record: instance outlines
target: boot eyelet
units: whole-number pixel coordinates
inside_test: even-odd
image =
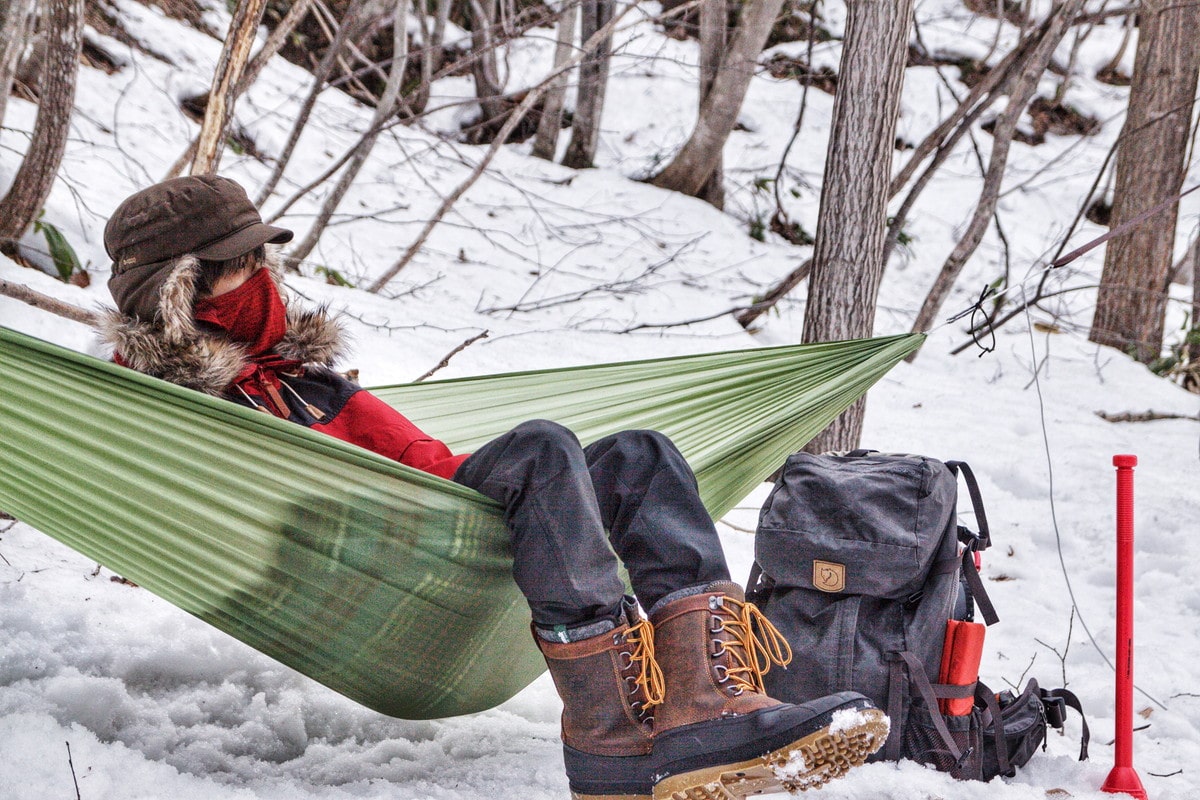
[[[620,670],[624,671],[632,668],[634,664],[633,655],[628,651],[622,651],[618,653],[618,665]]]
[[[723,620],[719,617],[712,615],[710,618],[709,634],[716,634],[725,631],[725,625]]]
[[[726,666],[721,664],[717,664],[713,666],[713,672],[718,678],[717,682],[723,684],[729,680],[728,671]]]
[[[724,655],[728,652],[722,641],[718,640],[714,640],[714,644],[720,648],[718,649],[714,648],[710,655],[713,658],[718,658]]]
[[[624,643],[624,633],[618,633],[613,635],[613,645],[618,646]]]
[[[633,676],[628,676],[623,679],[628,689],[628,694],[632,695],[636,693],[638,689],[637,678]]]
[[[741,687],[736,687],[730,690],[733,696],[739,696],[744,693],[744,689]]]
[[[708,605],[711,610],[716,610],[723,607],[723,598],[718,595],[710,596]]]

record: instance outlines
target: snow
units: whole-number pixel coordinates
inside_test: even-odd
[[[331,286],[315,270],[328,267],[363,287],[395,262],[446,194],[467,177],[483,150],[438,139],[472,113],[468,80],[443,80],[430,106],[445,109],[384,136],[293,290],[345,312],[357,345],[350,361],[368,385],[414,379],[481,330],[490,335],[455,356],[439,377],[799,342],[805,308],[801,289],[749,336],[727,316],[683,326],[630,328],[702,319],[747,301],[811,253],[776,240],[748,237],[749,221],[774,207],[755,180],[773,177],[800,103],[799,86],[758,75],[726,152],[728,214],[637,182],[680,145],[695,115],[695,43],[665,39],[641,18],[621,26],[597,169],[577,172],[528,157],[530,144],[507,147],[384,294]],[[917,361],[896,367],[869,395],[864,446],[966,460],[979,476],[996,547],[984,556],[983,573],[1002,620],[988,632],[981,677],[997,690],[1035,676],[1043,686],[1067,685],[1082,698],[1093,734],[1090,762],[1078,763],[1078,718],[1013,779],[972,785],[912,763],[868,765],[820,790],[825,798],[1098,798],[1113,757],[1114,453],[1137,453],[1137,624],[1135,765],[1153,799],[1200,797],[1200,584],[1193,576],[1200,503],[1200,425],[1185,419],[1113,425],[1094,411],[1197,414],[1198,399],[1086,337],[1103,248],[1051,276],[1051,288],[1074,289],[998,330],[994,352],[948,353],[966,340],[964,321],[938,324]],[[567,791],[558,738],[559,700],[546,676],[497,709],[466,717],[418,722],[384,718],[271,661],[20,523],[0,523],[0,796],[29,800],[79,796],[187,800],[340,800],[344,798],[562,798]],[[70,144],[45,216],[72,242],[93,278],[89,288],[70,286],[0,257],[0,277],[86,308],[109,303],[103,223],[121,198],[163,176],[197,128],[178,111],[178,99],[206,88],[220,43],[129,0],[114,0],[127,30],[165,59],[153,58],[89,30],[126,67],[112,76],[82,68]],[[964,308],[1007,267],[1013,300],[1033,291],[1119,131],[1126,92],[1089,77],[1116,52],[1123,30],[1111,19],[1083,41],[1067,100],[1104,122],[1094,138],[1050,136],[1040,148],[1014,144],[1000,208],[1009,249],[990,231],[944,307],[943,319]],[[879,334],[904,332],[974,205],[980,166],[966,141],[919,201],[906,229],[913,240],[888,266],[875,324]],[[264,207],[268,216],[353,144],[372,112],[327,91],[278,192]],[[303,71],[276,59],[237,109],[238,121],[266,152],[278,152],[308,88]],[[814,232],[832,98],[814,89],[785,171],[787,214]],[[970,15],[952,0],[918,2],[922,36],[931,51],[981,57],[1012,44],[1015,28]],[[909,69],[898,134],[917,142],[954,103],[933,67]],[[0,324],[103,357],[87,328],[0,296]],[[719,526],[734,578],[748,574],[761,487]],[[10,184],[37,110],[14,97],[0,139],[0,188]],[[554,36],[543,29],[513,47],[505,68],[513,87],[535,83],[548,64]],[[255,192],[269,170],[249,157],[226,153],[222,171]],[[303,235],[321,200],[320,191],[297,201],[279,221]],[[1182,204],[1176,251],[1182,253],[1200,218],[1196,195]],[[1173,286],[1167,340],[1178,333],[1190,293]],[[839,43],[818,44],[819,63],[837,64]],[[1102,231],[1086,221],[1070,241],[1074,248]],[[229,17],[216,4],[205,18],[219,28]],[[840,31],[845,13],[831,2],[830,26]],[[22,242],[28,252],[46,248],[32,232]],[[1186,186],[1200,179],[1194,160]],[[984,155],[991,139],[975,132]]]

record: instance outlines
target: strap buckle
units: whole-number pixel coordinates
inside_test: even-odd
[[[1067,710],[1066,702],[1063,697],[1048,696],[1044,693],[1040,696],[1047,725],[1048,724],[1061,732],[1064,728]]]

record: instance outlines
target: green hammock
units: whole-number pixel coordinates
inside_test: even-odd
[[[152,378],[0,327],[0,508],[277,660],[381,713],[418,720],[480,711],[505,701],[539,675],[544,666],[528,635],[528,608],[513,581],[500,507],[472,490],[414,470],[318,432]],[[674,439],[697,473],[705,503],[715,518],[723,514],[924,340],[920,334],[843,342],[782,347],[384,387],[374,391],[425,429],[463,453],[529,418],[548,418],[569,426],[586,442],[624,428],[656,428]]]

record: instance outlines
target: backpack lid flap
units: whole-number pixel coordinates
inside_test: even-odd
[[[922,457],[870,456],[840,457],[798,453],[788,458],[777,484],[761,510],[754,553],[763,570],[780,585],[901,600],[921,590],[933,561],[955,554],[955,503],[957,494],[956,477],[939,461]]]

